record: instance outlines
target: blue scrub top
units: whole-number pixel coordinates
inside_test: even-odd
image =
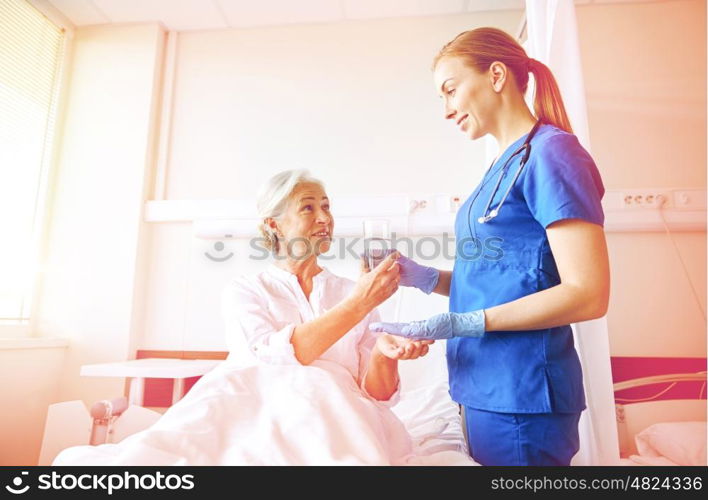
[[[478,222],[501,174],[502,180],[490,208],[496,208],[516,173],[522,153],[510,160],[507,171],[502,172],[504,163],[527,140],[525,135],[511,145],[487,172],[479,185],[458,211],[455,224],[457,249],[450,290],[450,312],[467,312],[499,305],[560,284],[560,278],[546,233],[546,227],[557,220],[577,218],[603,226],[604,216],[601,205],[604,188],[596,164],[574,136],[549,125],[541,125],[532,140],[530,157],[496,217],[484,225]],[[529,331],[492,331],[479,338],[452,338],[446,343],[451,396],[457,402],[476,409],[507,413],[569,413],[583,411],[585,404],[581,366],[574,346],[571,326],[566,325],[555,328]]]

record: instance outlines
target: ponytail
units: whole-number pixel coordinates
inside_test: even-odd
[[[537,119],[567,132],[573,133],[556,80],[548,67],[539,61],[529,58],[523,48],[515,39],[505,32],[496,28],[485,27],[463,32],[443,47],[434,59],[433,68],[443,57],[459,57],[479,72],[486,72],[494,61],[503,62],[513,75],[520,92],[523,96],[528,89],[529,73],[533,74],[535,81],[534,112]]]
[[[534,75],[535,83],[534,101],[533,102],[535,115],[541,122],[550,124],[569,133],[573,133],[570,122],[565,109],[558,85],[550,69],[543,63],[534,59],[529,59],[528,67],[530,72]]]

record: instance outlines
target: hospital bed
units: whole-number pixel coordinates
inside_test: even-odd
[[[706,370],[662,373],[662,361],[669,358],[654,358],[646,366],[654,365],[654,373],[618,381],[614,385],[621,465],[706,465]],[[690,358],[695,365],[705,367],[705,359]],[[640,358],[634,361],[635,366],[643,363]],[[680,366],[682,361],[674,359],[675,365]],[[691,362],[686,361],[683,366],[690,366]]]
[[[392,409],[412,436],[417,455],[424,456],[420,465],[477,465],[469,456],[458,405],[451,400],[448,391],[447,373],[445,357],[445,341],[433,343],[427,356],[400,364],[401,388],[401,399]],[[81,401],[53,404],[48,415],[39,465],[49,465],[60,451],[71,446],[89,444],[96,434],[95,419],[91,426],[91,417]],[[107,423],[111,425],[105,433],[105,443],[116,443],[135,433],[148,427],[158,420],[161,413],[175,401],[174,383],[167,379],[148,379],[142,389],[142,406],[132,405],[121,415]],[[168,351],[138,351],[137,359],[155,358],[200,359],[200,352]],[[227,352],[209,352],[202,355],[211,359],[226,359]],[[199,377],[191,377],[184,382],[184,389],[187,393]],[[135,385],[126,380],[126,394]]]

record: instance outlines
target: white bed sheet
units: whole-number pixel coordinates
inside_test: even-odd
[[[706,421],[670,421],[668,422],[657,422],[645,428],[634,437],[638,452],[620,460],[622,465],[676,466],[680,465],[689,466],[706,466]]]
[[[440,383],[421,387],[403,393],[400,401],[392,410],[401,420],[412,437],[415,448],[415,457],[410,461],[411,465],[467,466],[472,465],[478,465],[469,455],[458,407],[449,397],[447,380]]]
[[[391,409],[405,425],[413,439],[419,461],[425,465],[478,465],[469,455],[458,405],[450,398],[449,391],[445,341],[438,341],[430,346],[429,352],[425,357],[399,363],[399,371],[401,378],[401,394],[399,403]]]
[[[229,464],[252,465],[290,464],[339,465],[476,465],[468,455],[457,406],[448,396],[446,371],[434,370],[431,377],[415,381],[415,369],[405,380],[399,403],[390,410],[384,405],[371,405],[371,401],[363,398],[356,384],[345,370],[283,366],[263,370],[253,367],[242,370],[229,370],[224,366],[203,378],[202,387],[196,387],[154,425],[115,444],[72,447],[60,453],[52,465],[208,465]],[[273,388],[266,394],[252,389],[263,385]],[[412,444],[412,453],[402,454]],[[410,368],[423,368],[420,363]]]

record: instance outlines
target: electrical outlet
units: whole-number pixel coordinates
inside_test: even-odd
[[[428,200],[424,198],[420,198],[418,199],[414,199],[410,200],[410,208],[409,212],[411,215],[425,210],[428,205]]]
[[[685,190],[680,190],[674,191],[674,208],[685,210],[706,210],[706,189],[687,189]]]
[[[461,202],[461,197],[457,195],[443,194],[440,194],[432,196],[431,201],[433,202],[434,206],[435,213],[440,214],[447,214],[456,213],[460,206]]]
[[[453,195],[450,199],[451,211],[453,212],[457,212],[457,211],[460,207],[462,203],[463,198],[461,196]]]
[[[622,201],[625,208],[649,209],[668,208],[673,204],[673,198],[672,194],[669,190],[641,189],[625,190],[622,194]]]

